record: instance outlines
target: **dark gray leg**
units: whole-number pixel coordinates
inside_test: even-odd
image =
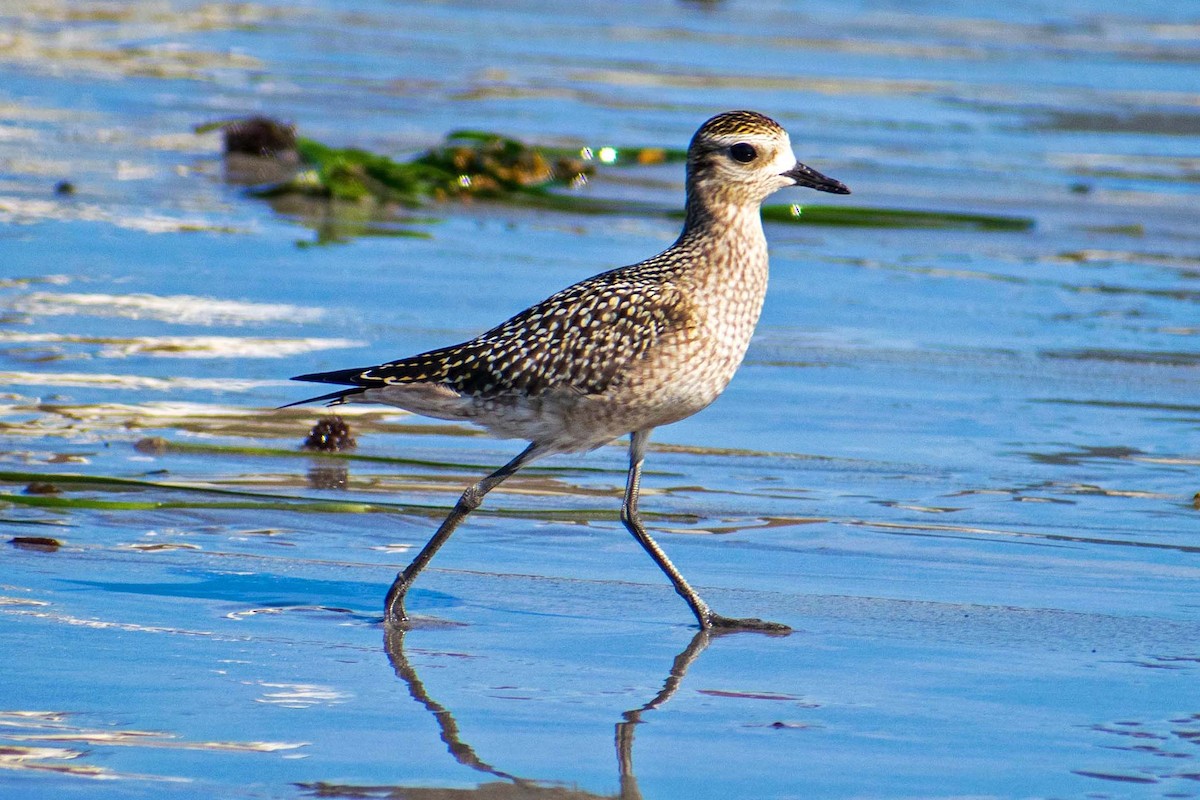
[[[735,629],[756,630],[771,633],[787,633],[792,630],[787,626],[754,618],[741,619],[730,618],[715,614],[683,577],[661,548],[646,531],[640,520],[637,507],[641,473],[649,431],[632,432],[630,446],[630,464],[625,495],[621,511],[621,520],[629,531],[671,581],[676,591],[688,604],[697,619],[702,630],[719,629]]]
[[[536,444],[530,444],[526,449],[507,464],[466,489],[453,509],[432,537],[406,569],[398,574],[387,594],[385,602],[385,623],[403,625],[408,619],[404,606],[404,596],[417,576],[451,535],[460,522],[472,511],[478,507],[487,493],[518,471],[523,466],[538,455]]]

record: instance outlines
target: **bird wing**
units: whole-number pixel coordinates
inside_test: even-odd
[[[296,380],[323,382],[357,387],[320,398],[340,400],[370,388],[421,382],[442,384],[463,395],[488,396],[515,392],[535,396],[551,389],[567,388],[584,394],[601,392],[622,379],[628,365],[647,353],[665,334],[686,329],[694,323],[690,307],[682,291],[659,275],[647,275],[645,269],[622,268],[592,277],[561,291],[469,341],[371,367],[296,376]]]

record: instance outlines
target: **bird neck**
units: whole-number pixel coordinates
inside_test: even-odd
[[[758,204],[737,204],[726,202],[701,202],[694,194],[688,200],[685,226],[673,249],[686,256],[681,262],[688,266],[682,280],[697,303],[722,307],[733,304],[742,310],[738,314],[718,316],[711,323],[725,325],[733,322],[738,329],[736,337],[743,349],[748,342],[761,309],[768,282],[768,250]]]
[[[701,193],[690,193],[687,201],[685,223],[677,245],[706,244],[719,244],[723,247],[743,251],[747,256],[759,251],[765,259],[766,241],[762,226],[759,203],[750,204],[729,202],[720,196],[708,197]]]

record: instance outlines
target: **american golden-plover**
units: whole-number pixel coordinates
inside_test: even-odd
[[[639,483],[648,437],[653,428],[686,418],[711,404],[725,389],[742,360],[760,315],[768,280],[768,250],[760,216],[761,202],[780,188],[798,186],[848,195],[846,186],[796,161],[787,132],[770,118],[751,111],[731,111],[708,119],[695,134],[688,149],[686,219],[680,236],[667,250],[642,262],[598,274],[561,291],[469,341],[378,365],[296,376],[296,380],[337,384],[352,387],[306,401],[383,403],[431,417],[477,423],[494,435],[531,442],[516,458],[467,489],[432,538],[391,586],[385,601],[386,622],[407,624],[404,597],[414,580],[465,517],[478,506],[487,493],[529,463],[547,455],[591,450],[630,433],[629,468],[620,519],[688,604],[703,629],[745,629],[786,633],[787,626],[756,619],[729,618],[714,613],[674,566],[640,521],[638,510]]]

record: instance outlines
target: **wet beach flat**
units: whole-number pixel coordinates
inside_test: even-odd
[[[570,6],[548,3],[0,2],[0,766],[0,796],[30,798],[1184,798],[1200,796],[1200,100],[1200,26],[1184,3],[951,4],[670,2]],[[535,464],[490,495],[417,582],[407,604],[422,622],[401,635],[380,625],[383,593],[467,485],[514,456],[522,445],[384,407],[338,409],[358,446],[324,454],[300,447],[323,408],[276,408],[314,393],[287,376],[368,364],[463,340],[568,283],[663,250],[678,233],[684,170],[674,155],[704,118],[731,108],[755,108],[782,122],[802,160],[853,188],[849,199],[784,190],[766,221],[773,266],[766,308],[745,363],[724,396],[702,414],[654,432],[640,502],[649,530],[718,612],[787,622],[795,634],[706,636],[617,519],[627,462],[623,443]],[[258,115],[290,122],[305,140],[410,163],[464,132],[492,132],[578,162],[581,176],[536,192],[375,203],[357,196],[288,198],[231,172],[215,122]]]

